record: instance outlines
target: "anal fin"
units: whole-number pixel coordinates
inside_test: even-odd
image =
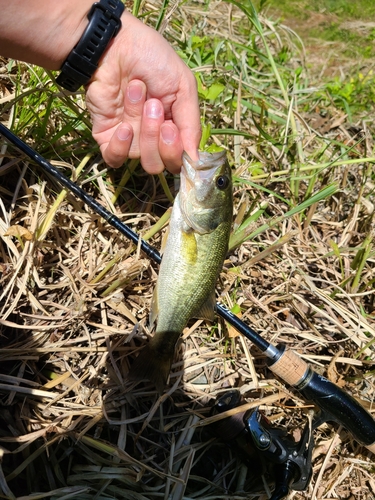
[[[212,322],[214,320],[215,316],[215,307],[216,303],[215,290],[213,290],[206,301],[194,316],[196,318],[200,319],[204,319]]]

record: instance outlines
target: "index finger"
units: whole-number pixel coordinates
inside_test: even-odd
[[[198,150],[202,132],[201,128],[200,113],[196,80],[191,72],[186,81],[186,88],[177,97],[172,106],[172,115],[173,121],[179,130],[184,150],[186,151],[192,160],[198,160]]]

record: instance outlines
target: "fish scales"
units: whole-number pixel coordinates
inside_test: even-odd
[[[233,211],[232,196],[231,171],[224,152],[212,154],[200,153],[199,162],[193,162],[184,152],[181,179],[181,188],[174,202],[167,241],[161,263],[152,305],[151,322],[157,317],[157,324],[154,336],[135,361],[130,372],[130,379],[141,380],[147,379],[153,381],[160,392],[164,387],[171,367],[176,343],[187,323],[192,317],[203,317],[213,320],[215,300],[215,284],[227,252]]]
[[[227,251],[228,233],[230,229],[230,223],[223,222],[214,232],[202,235],[183,232],[180,227],[176,231],[173,223],[179,224],[179,221],[172,220],[168,240],[168,245],[163,256],[165,264],[161,269],[157,286],[158,307],[159,311],[156,332],[161,331],[182,330],[189,319],[196,316],[214,288],[217,278]],[[176,254],[177,258],[169,257],[170,253]],[[175,301],[176,296],[180,299]],[[175,209],[175,214],[179,213]]]

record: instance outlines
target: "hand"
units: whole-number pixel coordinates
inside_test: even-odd
[[[98,143],[105,161],[112,167],[120,167],[126,158],[140,158],[143,168],[152,175],[162,172],[165,167],[173,173],[180,172],[182,151],[186,150],[192,159],[197,159],[197,153],[201,132],[198,100],[195,77],[165,39],[157,32],[126,12],[122,17],[122,28],[105,55],[87,88],[87,105],[91,115],[93,124],[93,136]]]

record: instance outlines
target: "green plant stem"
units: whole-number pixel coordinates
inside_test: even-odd
[[[59,207],[66,197],[69,192],[65,187],[59,194],[54,202],[52,206],[46,215],[43,221],[37,229],[36,231],[35,238],[38,242],[44,239],[53,222],[56,213]],[[76,180],[92,156],[92,153],[86,155],[80,163],[75,171],[74,180]]]
[[[246,234],[246,229],[241,232],[239,231],[232,236],[230,240],[230,248],[232,249],[244,242],[248,240],[253,239],[260,234],[284,221],[284,220],[304,211],[312,205],[320,201],[333,195],[337,190],[337,186],[333,184],[326,187],[311,197],[292,209],[286,212],[284,215],[276,217],[272,219],[258,228],[250,234]]]
[[[124,172],[122,177],[111,199],[111,203],[115,204],[123,189],[129,180],[132,174],[139,163],[139,159],[132,159],[134,160],[130,160],[125,171]]]
[[[161,174],[158,174],[159,180],[165,194],[170,202],[172,203],[174,202],[174,198],[170,190],[167,182],[165,177],[163,173],[159,173]]]

